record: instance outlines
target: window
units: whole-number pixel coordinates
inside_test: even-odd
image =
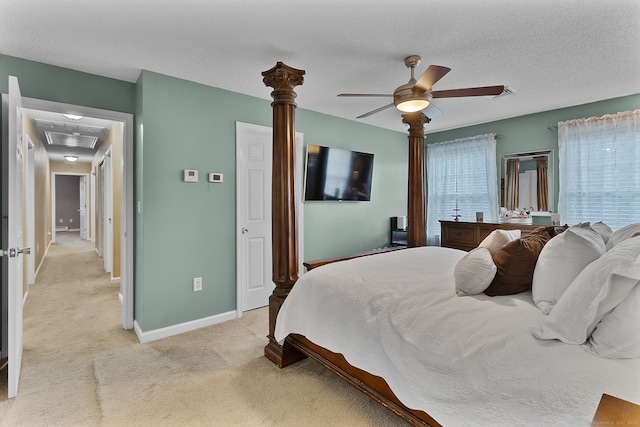
[[[498,202],[495,134],[488,134],[427,145],[427,175],[428,187],[427,210],[427,245],[440,245],[440,220],[453,220],[457,213],[462,221],[475,221],[475,212],[482,212],[486,221],[498,221]]]
[[[627,224],[640,221],[640,131],[638,127],[640,120],[640,110],[558,123],[559,165],[559,211],[562,223],[573,224],[585,221],[603,221],[615,230]]]

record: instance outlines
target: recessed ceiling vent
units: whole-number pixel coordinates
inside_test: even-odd
[[[88,148],[92,149],[95,147],[98,137],[82,135],[77,135],[65,133],[44,131],[48,144],[53,145],[61,146],[78,147]]]

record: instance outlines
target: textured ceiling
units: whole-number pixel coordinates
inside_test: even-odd
[[[433,102],[444,113],[426,126],[427,133],[611,98],[640,93],[640,0],[397,0],[183,0],[179,2],[143,0],[78,1],[0,0],[0,53],[134,82],[144,69],[270,100],[270,90],[262,82],[261,72],[273,67],[277,61],[306,71],[304,84],[296,88],[298,107],[354,120],[356,116],[388,103],[388,99],[335,97],[342,92],[392,93],[396,87],[407,82],[410,74],[403,62],[405,56],[418,53],[423,58],[415,73],[420,75],[430,63],[449,67],[453,70],[433,87],[437,90],[504,84],[517,93],[493,99],[487,97],[440,99]],[[405,131],[398,111],[392,108],[358,121],[389,129]]]

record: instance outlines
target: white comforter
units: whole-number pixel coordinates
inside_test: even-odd
[[[275,336],[281,343],[289,333],[302,334],[318,345],[341,354],[353,365],[385,379],[398,398],[408,407],[423,410],[444,426],[539,426],[546,425],[589,426],[602,394],[606,393],[635,402],[640,401],[640,360],[604,359],[587,352],[582,347],[554,341],[539,341],[529,331],[545,316],[533,303],[530,293],[504,297],[471,296],[457,297],[454,287],[453,268],[465,252],[448,248],[422,247],[369,256],[323,266],[304,274],[296,284],[280,310],[277,320]]]

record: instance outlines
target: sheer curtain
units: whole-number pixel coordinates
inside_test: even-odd
[[[615,229],[627,224],[640,221],[640,109],[605,116],[562,122],[558,123],[559,167],[559,211],[562,223],[573,224],[583,221],[603,221]]]
[[[498,200],[495,133],[427,145],[427,173],[428,187],[427,210],[427,245],[440,245],[440,220],[452,220],[455,214],[460,214],[462,221],[475,221],[475,212],[483,212],[485,221],[498,221]]]

